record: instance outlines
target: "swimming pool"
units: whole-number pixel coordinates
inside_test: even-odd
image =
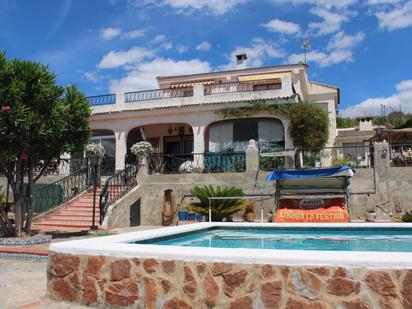
[[[412,252],[412,231],[407,228],[384,227],[376,228],[371,227],[365,228],[358,228],[350,227],[346,228],[328,227],[319,228],[291,227],[287,228],[281,227],[234,227],[227,226],[223,227],[214,227],[192,232],[177,234],[133,242],[137,244],[147,244],[169,246],[203,247],[216,248],[236,248],[259,249],[300,250],[343,251],[370,251],[374,252],[378,251],[391,252]]]
[[[162,228],[109,236],[54,243],[50,246],[48,268],[48,294],[52,299],[103,307],[108,306],[131,308],[203,308],[205,304],[212,308],[239,308],[242,304],[249,308],[381,308],[412,308],[412,224],[299,224],[253,223],[205,223]]]

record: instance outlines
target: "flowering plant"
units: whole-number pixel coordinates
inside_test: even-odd
[[[99,144],[90,144],[86,145],[86,154],[89,156],[96,156],[103,157],[105,154],[105,150],[103,146]]]
[[[131,152],[137,156],[141,156],[148,155],[152,154],[154,151],[153,147],[151,144],[151,143],[144,141],[134,144],[131,148]]]

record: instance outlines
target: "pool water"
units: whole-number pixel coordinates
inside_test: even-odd
[[[137,244],[150,244],[169,246],[205,247],[220,248],[276,249],[287,250],[314,250],[337,251],[373,251],[396,252],[412,252],[412,229],[404,228],[306,228],[253,227],[253,228],[228,227],[214,227],[193,232],[189,232],[133,242]]]

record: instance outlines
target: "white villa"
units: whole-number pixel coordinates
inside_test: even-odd
[[[106,149],[106,159],[109,170],[122,170],[125,165],[125,158],[130,151],[130,147],[135,143],[142,140],[149,141],[154,147],[157,154],[184,156],[188,160],[193,160],[193,155],[202,155],[218,153],[235,153],[244,151],[250,139],[254,139],[260,147],[268,147],[279,149],[294,149],[293,141],[288,133],[288,120],[285,116],[259,112],[250,117],[223,117],[218,111],[225,108],[233,108],[245,106],[256,100],[265,100],[267,104],[295,103],[299,101],[311,101],[319,104],[329,113],[329,139],[326,146],[334,146],[336,135],[336,110],[339,103],[339,88],[329,85],[308,80],[308,66],[302,63],[297,64],[250,68],[239,68],[234,70],[177,76],[161,76],[157,78],[159,89],[151,90],[144,90],[90,97],[88,98],[93,107],[91,122],[94,142],[102,144]],[[237,55],[238,64],[242,66],[247,55]]]

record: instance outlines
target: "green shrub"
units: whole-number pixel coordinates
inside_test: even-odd
[[[261,157],[260,160],[260,168],[261,170],[270,171],[276,169],[285,169],[286,167],[285,158],[283,157]]]
[[[209,197],[216,197],[245,196],[242,190],[238,188],[232,187],[222,187],[218,186],[214,187],[211,185],[200,186],[196,186],[191,190],[191,194],[199,200],[199,202],[193,202],[186,206],[187,210],[191,211],[207,216],[209,215]],[[225,218],[243,209],[244,207],[244,203],[242,199],[237,199],[227,198],[229,199],[215,200],[210,201],[212,216],[212,221],[221,221]]]
[[[402,217],[402,221],[405,222],[412,222],[412,211],[407,212],[409,211],[407,211]]]

